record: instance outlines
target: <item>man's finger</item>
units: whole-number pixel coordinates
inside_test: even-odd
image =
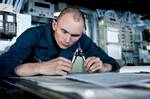
[[[56,74],[59,75],[67,75],[67,72],[66,72],[62,70],[57,70]]]
[[[88,61],[86,65],[85,63],[85,65],[87,69],[87,70],[91,68],[90,67],[94,64],[98,62],[95,61],[96,57],[91,57],[91,59],[90,57]]]
[[[70,73],[70,72],[72,68],[71,66],[60,65],[56,67],[58,68],[56,69],[64,71],[68,73]]]
[[[63,57],[59,57],[58,59],[64,62],[71,64],[71,60],[67,59]]]
[[[98,65],[100,64],[98,63],[96,63],[92,65],[89,69],[91,71],[95,71],[96,69],[100,69],[102,67]]]

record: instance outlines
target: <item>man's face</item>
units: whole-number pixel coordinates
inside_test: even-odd
[[[54,33],[54,37],[58,45],[61,49],[65,49],[73,45],[81,36],[83,32],[84,26],[83,20],[81,20],[78,22],[76,22],[73,18],[73,13],[69,13],[64,15],[56,22],[57,21],[53,21],[52,28],[53,26]]]

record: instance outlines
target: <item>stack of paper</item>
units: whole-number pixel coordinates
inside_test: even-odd
[[[150,75],[148,74],[143,74],[145,73],[140,74],[130,73],[94,73],[92,74],[74,74],[70,75],[72,74],[66,76],[66,78],[75,80],[84,82],[89,83],[90,83],[101,86],[106,87],[115,87],[127,85],[134,84],[138,84],[145,81],[146,82],[150,82]]]
[[[120,73],[150,73],[150,66],[124,66],[120,69]]]

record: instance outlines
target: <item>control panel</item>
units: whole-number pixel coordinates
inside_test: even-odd
[[[123,51],[133,51],[134,50],[134,46],[133,35],[132,29],[129,24],[123,24],[122,22],[121,26],[120,39],[120,41],[122,48]]]
[[[53,17],[54,9],[54,4],[50,3],[51,2],[46,2],[43,0],[29,0],[28,5],[28,13],[32,15],[42,17],[53,18],[54,16]]]
[[[16,37],[16,32],[17,32],[16,28],[17,28],[16,18],[16,14],[8,12],[0,11],[0,39],[12,39],[15,35]]]

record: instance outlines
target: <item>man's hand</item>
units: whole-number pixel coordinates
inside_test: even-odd
[[[99,57],[96,57],[92,56],[94,57],[89,57],[85,60],[84,67],[85,65],[85,70],[89,72],[107,72],[112,70],[112,65],[110,64],[104,63],[101,61]]]
[[[58,58],[53,59],[49,61],[44,62],[30,63],[23,64],[19,66],[16,67],[15,72],[18,76],[29,76],[41,74],[46,75],[65,75],[71,71],[72,67],[72,65],[71,61],[67,59],[62,57],[58,57]]]
[[[62,57],[59,57],[54,59],[43,63],[42,67],[41,65],[40,68],[38,70],[40,74],[51,75],[68,75],[66,74],[70,73],[71,69],[72,69],[72,65],[71,61],[67,59]]]

